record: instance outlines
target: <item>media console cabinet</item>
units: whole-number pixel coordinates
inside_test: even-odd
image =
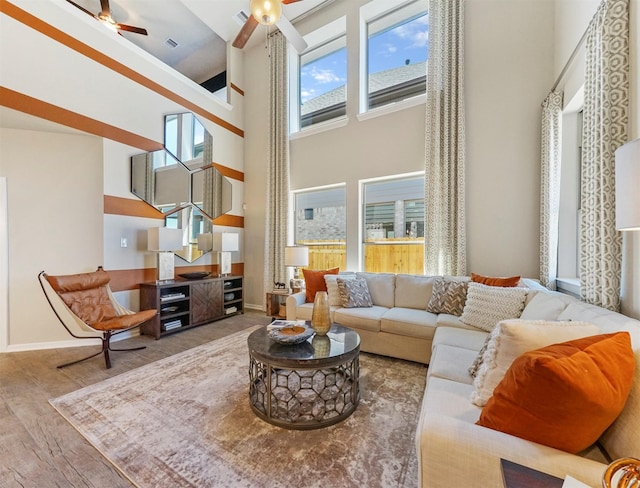
[[[156,340],[162,336],[206,324],[234,315],[243,313],[243,276],[226,276],[193,280],[175,280],[165,283],[148,282],[140,284],[140,309],[158,309],[158,314],[141,326],[141,333],[154,336]]]

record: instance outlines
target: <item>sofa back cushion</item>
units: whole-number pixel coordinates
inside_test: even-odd
[[[435,277],[414,275],[399,274],[396,276],[395,295],[395,306],[398,307],[425,310],[431,296]]]
[[[388,273],[380,273],[358,272],[356,274],[357,278],[362,278],[366,280],[368,289],[373,303],[373,305],[381,306],[391,308],[395,306],[395,293],[396,275]]]
[[[598,326],[601,333],[610,333],[618,331],[628,331],[631,337],[631,343],[635,358],[635,369],[631,389],[625,406],[622,412],[615,421],[600,438],[601,443],[611,458],[615,459],[625,457],[631,457],[640,458],[640,423],[637,418],[640,411],[640,321],[609,310],[582,302],[578,300],[573,300],[558,317],[558,320],[570,320],[587,321]]]

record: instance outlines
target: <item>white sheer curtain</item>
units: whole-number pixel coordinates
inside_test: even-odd
[[[264,282],[265,290],[273,289],[274,281],[285,282],[284,251],[287,241],[288,207],[290,186],[289,171],[288,86],[287,63],[287,43],[282,33],[279,32],[270,37],[270,112],[271,116],[268,166],[266,186],[265,259]]]
[[[583,142],[581,198],[580,273],[582,298],[587,302],[613,310],[618,310],[620,305],[621,238],[615,227],[615,198],[614,151],[627,140],[629,93],[629,23],[628,0],[603,0],[588,28],[586,43],[586,58],[583,124]]]
[[[541,204],[540,213],[541,217],[540,226],[540,280],[543,285],[552,290],[556,289],[559,218],[562,124],[561,125],[563,92],[552,91],[543,102],[541,142]]]
[[[429,54],[427,76],[425,189],[425,273],[436,275],[466,275],[465,190],[465,122],[464,99],[464,0],[429,0]]]

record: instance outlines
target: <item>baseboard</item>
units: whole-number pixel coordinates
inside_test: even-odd
[[[258,311],[263,312],[265,312],[263,305],[249,304],[245,303],[244,306],[244,308]]]

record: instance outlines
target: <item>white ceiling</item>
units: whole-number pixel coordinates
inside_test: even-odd
[[[241,24],[233,18],[242,10],[249,14],[249,0],[110,0],[112,18],[117,22],[147,29],[148,36],[122,31],[123,37],[140,47],[199,84],[226,69],[226,46],[228,41],[232,41],[241,29]],[[292,21],[322,4],[331,3],[326,0],[303,0],[283,7],[283,14]],[[259,25],[245,48],[249,48],[265,41],[266,28]],[[100,12],[100,0],[73,0],[78,4],[95,14]],[[169,47],[165,41],[170,38],[178,44],[175,48]]]

